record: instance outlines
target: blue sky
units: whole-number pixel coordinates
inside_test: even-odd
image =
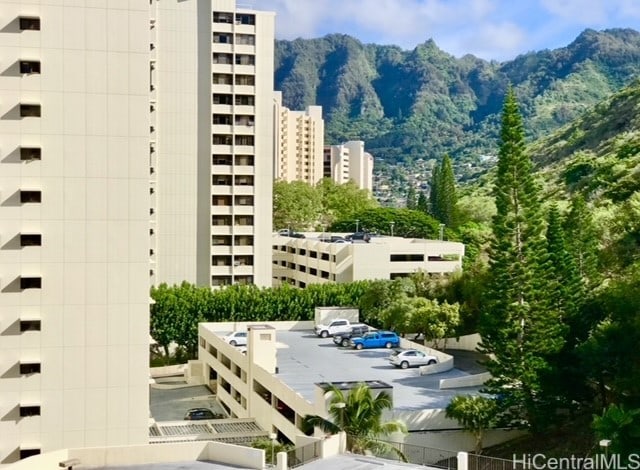
[[[319,37],[329,33],[342,33],[351,35],[366,43],[395,44],[408,50],[432,37],[440,48],[458,57],[470,53],[485,59],[508,60],[529,51],[566,46],[584,29],[631,28],[640,31],[640,0],[253,0],[249,0],[254,9],[277,11],[276,34],[279,39],[310,38]]]

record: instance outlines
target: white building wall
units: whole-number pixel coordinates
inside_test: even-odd
[[[148,433],[148,376],[149,198],[149,5],[141,0],[123,5],[78,1],[72,3],[1,0],[0,5],[0,193],[0,466],[20,459],[20,449],[35,448],[44,452],[66,447],[146,443]],[[20,31],[18,16],[39,17],[41,30]],[[20,117],[19,103],[41,104],[41,117]],[[19,60],[39,60],[42,73],[21,74]],[[22,161],[20,147],[40,147],[41,160]],[[41,234],[41,246],[21,246],[20,234]],[[41,202],[21,202],[20,190],[41,191]],[[41,373],[24,374],[20,372],[20,362],[40,362]],[[21,288],[21,276],[41,279],[41,288]],[[40,415],[20,417],[20,405],[40,406]],[[40,331],[21,331],[21,320],[40,320]]]

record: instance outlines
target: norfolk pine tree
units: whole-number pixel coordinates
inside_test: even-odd
[[[415,210],[417,207],[417,198],[415,188],[413,184],[409,182],[409,187],[407,192],[406,203],[406,208],[408,209]]]
[[[585,200],[583,196],[579,194],[572,197],[570,210],[564,224],[568,249],[572,256],[579,273],[586,286],[593,286],[597,284],[599,278],[598,267],[598,256],[599,244],[597,232],[593,220],[592,213],[588,208]]]
[[[440,220],[438,211],[439,205],[438,198],[439,180],[440,182],[439,173],[439,166],[436,164],[433,169],[430,183],[429,204],[430,209],[430,213],[435,219]]]
[[[428,215],[430,215],[429,208],[429,203],[424,191],[420,191],[418,198],[417,205],[416,209]]]
[[[439,220],[449,228],[455,228],[457,220],[456,213],[456,207],[457,201],[455,177],[450,157],[446,154],[443,158],[438,175],[439,180],[438,185],[438,206]]]
[[[493,220],[493,239],[489,250],[490,258],[489,280],[487,288],[487,307],[482,314],[480,325],[483,351],[492,355],[486,366],[493,377],[487,384],[487,391],[500,396],[509,421],[537,431],[544,427],[542,411],[546,398],[541,386],[542,378],[550,369],[549,356],[558,352],[563,344],[562,328],[557,313],[547,309],[545,278],[543,270],[545,249],[538,187],[533,177],[531,160],[525,152],[523,123],[513,88],[509,88],[505,99],[502,116],[501,140],[494,193],[497,212]]]

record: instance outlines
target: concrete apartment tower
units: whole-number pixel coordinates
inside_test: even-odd
[[[123,2],[53,2],[2,0],[0,4],[0,467],[34,454],[60,448],[147,443],[148,439],[149,183],[149,6],[147,1]]]
[[[310,106],[304,111],[293,111],[282,105],[282,92],[275,92],[275,100],[274,117],[275,125],[274,176],[278,179],[289,182],[296,181],[302,181],[314,185],[323,178],[324,121],[322,117],[322,106]]]
[[[374,160],[372,155],[364,150],[364,141],[349,141],[339,145],[333,145],[324,147],[324,164],[323,168],[324,176],[330,178],[338,184],[343,184],[352,179],[359,188],[372,191],[373,187],[373,172]]]
[[[274,13],[237,8],[234,0],[151,0],[151,73],[152,145],[150,149],[152,170],[152,222],[151,233],[152,283],[179,283],[183,281],[209,286],[252,283],[262,286],[271,286],[271,243],[272,223],[274,68]]]

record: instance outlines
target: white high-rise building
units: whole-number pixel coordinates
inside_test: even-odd
[[[0,288],[0,466],[40,452],[69,447],[139,444],[148,442],[149,182],[149,4],[145,1],[120,2],[0,0]]]
[[[282,97],[281,92],[275,92],[274,118],[275,122],[274,176],[278,179],[289,182],[296,181],[302,181],[314,185],[323,178],[324,121],[322,117],[322,106],[310,106],[304,111],[293,111],[282,105]]]
[[[152,283],[180,283],[184,280],[201,285],[221,286],[238,283],[252,283],[262,286],[271,286],[271,244],[272,218],[273,150],[274,13],[236,8],[235,0],[163,1],[151,0],[151,100],[153,137],[151,159],[153,181],[152,210]]]
[[[360,189],[373,190],[373,172],[374,160],[372,155],[364,150],[364,141],[349,141],[339,145],[333,145],[324,147],[324,176],[330,178],[338,184],[343,184],[352,179]]]

